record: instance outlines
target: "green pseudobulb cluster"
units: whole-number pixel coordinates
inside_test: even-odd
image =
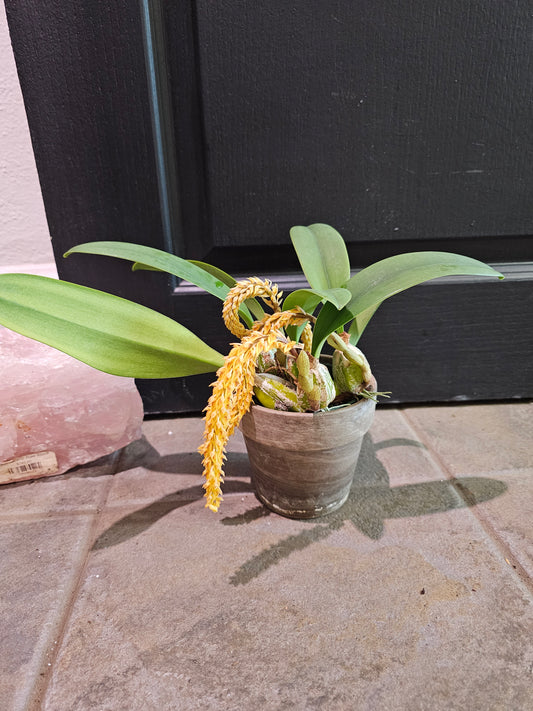
[[[372,384],[367,380],[369,373],[360,364],[351,362],[337,349],[333,355],[331,370],[317,358],[304,350],[295,348],[291,353],[285,354],[280,350],[273,349],[260,355],[257,360],[254,387],[254,394],[258,402],[267,408],[295,412],[312,412],[324,409],[333,404],[342,404],[353,400],[358,396],[368,396],[367,389]]]

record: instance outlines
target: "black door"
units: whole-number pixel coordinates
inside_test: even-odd
[[[287,232],[292,225],[325,222],[334,225],[346,239],[355,269],[398,252],[432,249],[461,252],[498,266],[508,277],[502,283],[473,278],[438,280],[396,296],[380,308],[361,342],[383,389],[393,391],[392,403],[525,397],[533,396],[532,319],[533,154],[531,139],[533,82],[533,15],[528,0],[507,3],[500,0],[407,0],[337,0],[272,0],[260,4],[241,0],[153,1],[100,3],[96,0],[6,0],[10,28],[60,276],[132,298],[170,314],[224,353],[231,338],[223,329],[218,300],[158,273],[131,273],[127,264],[110,259],[77,255],[63,261],[61,254],[73,244],[102,238],[138,242],[217,264],[237,276],[256,274],[282,280],[286,291],[295,283],[297,266]],[[176,381],[140,383],[147,412],[198,411],[205,405],[211,375]]]

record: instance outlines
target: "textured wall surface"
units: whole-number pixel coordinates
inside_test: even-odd
[[[39,264],[53,261],[53,255],[26,117],[7,26],[4,5],[0,3],[0,207],[0,268],[13,265]]]

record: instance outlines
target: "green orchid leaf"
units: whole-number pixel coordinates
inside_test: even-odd
[[[208,272],[219,279],[231,289],[237,283],[234,277],[233,277],[217,267],[206,263],[194,260],[188,260],[193,264]],[[265,312],[259,303],[255,298],[247,299],[244,303],[256,320],[260,320],[265,316]],[[247,325],[251,326],[253,318]]]
[[[0,278],[0,323],[10,329],[60,350],[102,371],[121,376],[140,378],[168,378],[216,371],[224,362],[224,357],[183,326],[165,316],[133,302],[90,288],[46,277],[22,274],[2,274]]]
[[[221,269],[215,266],[201,261],[195,260],[187,260],[191,265],[192,263],[213,276],[231,289],[236,283],[236,279]]]
[[[232,277],[216,267],[212,265],[194,260],[186,260],[199,267],[219,279],[221,283],[225,284],[231,288],[236,284],[236,280]],[[246,324],[248,328],[252,327],[254,320],[248,307],[253,303],[256,312],[261,314],[260,318],[264,317],[264,312],[258,302],[254,299],[247,299],[239,308],[239,312]],[[132,271],[146,270],[163,272],[164,270],[153,267],[136,261],[132,266]]]
[[[501,274],[482,262],[465,256],[444,252],[413,252],[394,256],[380,261],[358,272],[346,284],[346,288],[350,290],[352,297],[348,304],[341,310],[336,309],[331,303],[326,303],[319,314],[314,330],[313,343],[313,352],[315,356],[319,354],[326,339],[335,330],[361,314],[368,316],[369,311],[391,296],[411,287],[429,280],[444,276],[461,275],[496,277],[503,278]]]
[[[287,296],[283,303],[283,310],[288,310],[296,306],[300,306],[308,313],[312,313],[318,304],[324,301],[328,301],[335,305],[338,310],[342,308],[351,300],[351,292],[347,289],[339,288],[321,290],[317,289],[300,289],[293,292]]]
[[[289,339],[298,343],[300,340],[301,335],[304,329],[306,324],[305,323],[297,326],[293,325],[285,328],[286,333]]]
[[[225,284],[230,288],[235,285],[236,280],[228,274],[212,265],[195,260],[185,260],[189,263],[199,267],[218,279],[221,284]],[[159,268],[140,262],[134,262],[132,266],[132,271],[147,271],[168,272],[168,270]],[[73,250],[72,250],[64,254],[64,256],[69,256]]]
[[[218,272],[225,275],[225,273],[213,266],[192,260],[187,260],[196,265],[213,275],[218,277]],[[253,323],[253,319],[247,307],[243,304],[239,307],[239,312],[249,329]],[[135,262],[132,266],[132,271],[154,271],[163,272],[166,271],[155,267],[138,262]],[[220,282],[225,283],[231,287],[234,284],[228,284],[228,282],[221,279]],[[234,279],[227,274],[228,279],[236,283]]]
[[[131,268],[133,272],[138,271],[148,271],[165,272],[165,270],[161,269],[145,264],[138,262],[134,262]],[[66,257],[69,256],[71,252],[69,251],[62,256]]]
[[[230,288],[236,283],[235,279],[218,268],[208,264],[191,260],[186,260],[158,249],[130,243],[109,241],[87,243],[75,246],[65,253],[65,258],[75,253],[95,254],[120,258],[133,261],[132,271],[143,270],[160,271],[172,274],[193,284],[222,300],[226,298]],[[242,305],[239,311],[248,327],[252,327],[253,319],[250,313],[249,307],[253,307],[254,317],[260,319],[265,315],[258,303],[250,304],[248,299],[246,305]],[[261,316],[255,314],[260,312]]]
[[[290,229],[290,236],[303,271],[310,285],[314,289],[322,291],[344,286],[350,277],[350,266],[346,246],[340,234],[330,226],[322,224],[315,224],[308,227],[296,226]]]
[[[300,289],[293,292],[286,297],[283,302],[282,307],[283,310],[289,310],[298,306],[308,313],[312,314],[318,305],[323,302],[324,298],[315,291],[311,289]]]
[[[377,304],[370,307],[356,316],[353,320],[348,332],[350,339],[350,344],[356,346],[362,334],[370,320],[373,316],[380,304]]]
[[[305,311],[310,314],[314,313],[315,308],[326,299],[326,292],[320,292],[316,290],[308,289],[301,289],[293,292],[287,296],[283,303],[283,310],[289,310],[299,305]],[[290,339],[298,342],[304,329],[306,324],[295,326],[288,326],[286,329],[287,334]],[[327,292],[346,292],[348,295],[347,301],[351,296],[348,290],[340,289],[334,290],[327,290]],[[342,294],[338,294],[341,298],[342,304]]]
[[[136,269],[143,268],[162,271],[172,274],[188,281],[222,300],[226,298],[229,288],[220,278],[215,276],[204,269],[189,261],[155,248],[125,242],[107,241],[87,243],[75,246],[65,253],[65,258],[76,253],[94,254],[122,258],[136,263]]]
[[[220,282],[217,286],[224,284],[230,288],[232,288],[236,283],[235,278],[213,265],[196,260],[184,260],[196,266],[215,277]],[[159,268],[140,262],[135,262],[132,266],[132,271],[145,270],[153,271],[168,272],[168,270]],[[74,248],[63,255],[67,256],[78,249]]]
[[[293,292],[287,296],[283,302],[282,310],[289,310],[297,306],[301,308],[307,313],[312,314],[317,306],[324,301],[323,296],[311,289],[301,289]],[[295,342],[299,342],[302,333],[307,322],[299,325],[290,325],[285,328],[288,337]]]

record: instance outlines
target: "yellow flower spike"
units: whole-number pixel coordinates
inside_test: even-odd
[[[239,306],[246,300],[255,297],[259,297],[276,312],[281,310],[280,300],[282,295],[278,290],[277,285],[273,284],[268,280],[262,280],[256,277],[252,277],[244,281],[237,282],[235,286],[230,290],[224,302],[223,311],[223,319],[226,326],[231,333],[241,339],[248,331],[241,322],[238,315]]]
[[[226,443],[252,402],[256,359],[261,352],[277,348],[287,353],[298,344],[284,337],[281,329],[290,324],[299,325],[310,318],[302,309],[296,308],[290,311],[281,312],[279,302],[280,294],[276,286],[256,278],[237,283],[230,291],[224,303],[223,318],[228,328],[242,340],[234,344],[223,365],[217,372],[217,377],[206,410],[203,442],[198,451],[203,455],[203,467],[206,507],[216,513],[222,500],[221,485],[224,479],[223,467]],[[238,319],[238,310],[242,301],[253,296],[259,296],[274,309],[275,313],[266,316],[250,330],[245,329]]]
[[[219,369],[213,391],[208,403],[205,420],[204,442],[198,450],[203,456],[205,482],[203,486],[206,492],[207,507],[216,512],[222,500],[221,484],[224,478],[223,465],[225,445],[251,404],[255,371],[255,361],[259,352],[277,347],[287,352],[296,345],[293,341],[281,341],[278,333],[263,334],[258,331],[244,337],[241,343],[235,344],[226,359],[226,363]]]
[[[285,327],[289,325],[299,325],[310,318],[305,312],[298,307],[293,309],[268,315],[263,318],[261,322],[255,323],[252,332],[267,334]],[[283,337],[280,331],[280,337]]]

